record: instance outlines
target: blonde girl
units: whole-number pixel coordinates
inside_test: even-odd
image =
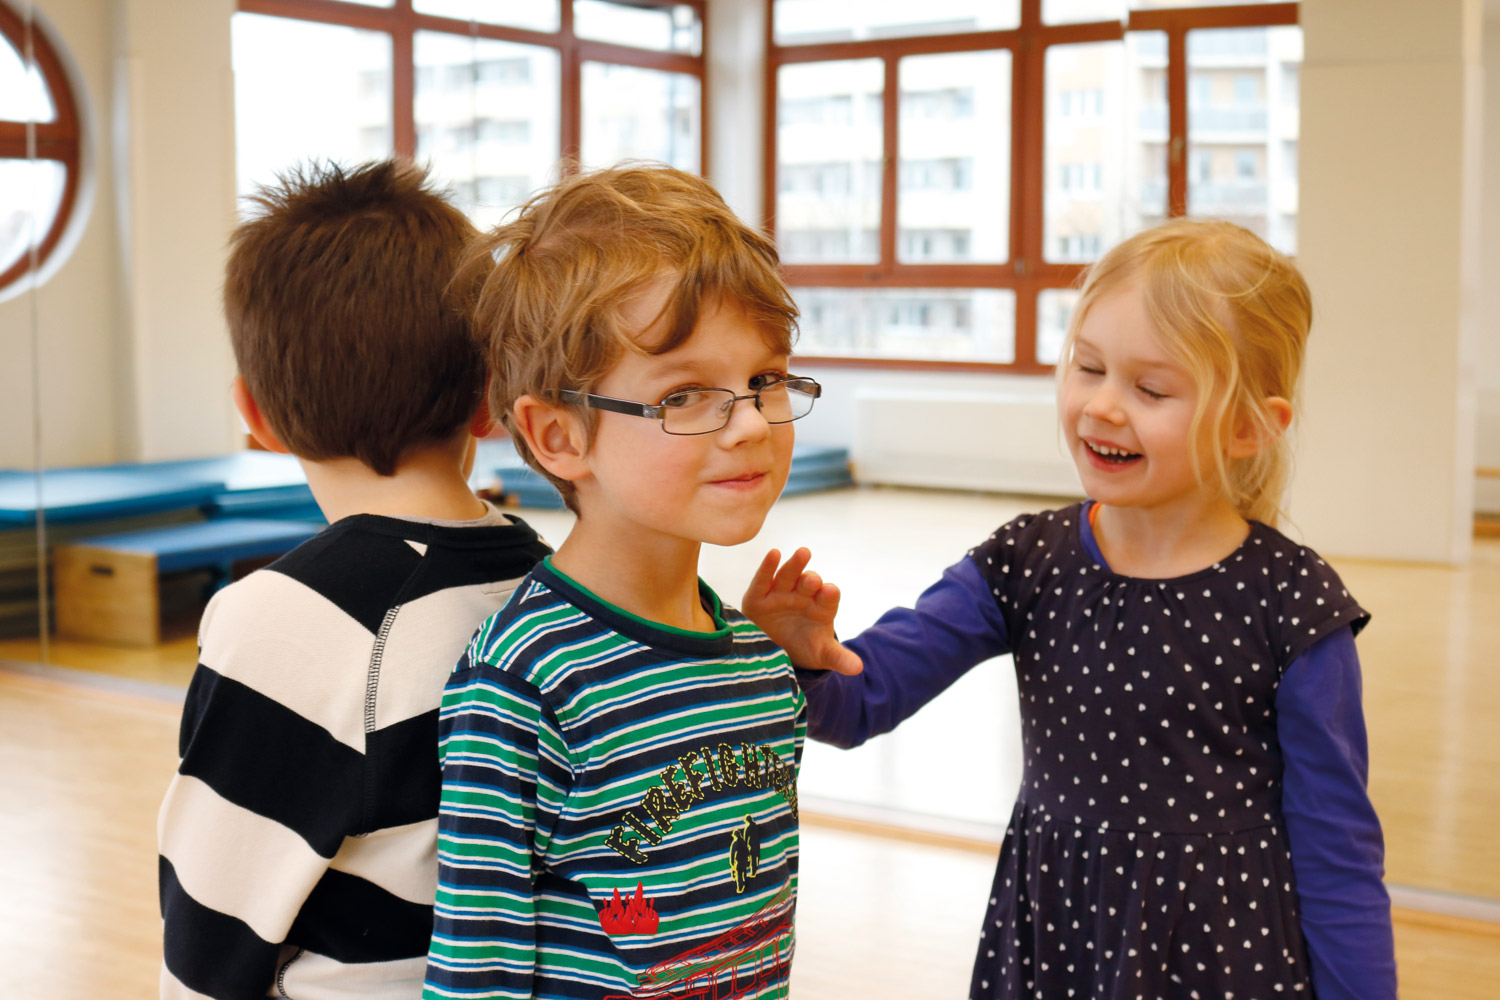
[[[1369,619],[1322,558],[1275,530],[1290,462],[1286,440],[1312,310],[1307,286],[1292,262],[1245,229],[1225,223],[1177,220],[1134,236],[1111,250],[1087,275],[1062,353],[1058,387],[1061,432],[1089,499],[1071,507],[1016,517],[960,560],[910,608],[896,608],[846,645],[832,638],[838,591],[808,570],[805,548],[778,569],[779,553],[769,553],[745,596],[744,609],[802,666],[830,672],[799,672],[809,699],[809,736],[849,748],[894,727],[974,665],[1003,653],[1014,657],[1022,723],[1024,779],[1003,843],[975,962],[970,997],[1129,1000],[1303,997],[1395,1000],[1395,971],[1380,825],[1366,793],[1367,755],[1354,636]]]

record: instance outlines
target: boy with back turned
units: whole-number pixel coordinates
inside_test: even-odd
[[[484,359],[470,329],[471,289],[449,285],[464,246],[476,234],[465,217],[428,188],[419,169],[382,161],[353,169],[315,168],[292,174],[256,198],[260,212],[233,233],[223,296],[239,370],[232,394],[253,435],[269,449],[295,454],[330,527],[281,559],[220,591],[205,610],[199,634],[199,663],[187,695],[180,737],[181,764],[163,803],[159,824],[161,904],[164,922],[163,997],[412,998],[420,991],[435,889],[438,774],[433,750],[442,684],[476,625],[501,605],[546,549],[529,527],[478,499],[467,485],[475,435],[487,429]]]
[[[795,315],[770,242],[740,222],[702,179],[667,168],[623,168],[575,176],[542,194],[478,245],[469,266],[488,272],[476,315],[477,330],[490,338],[492,412],[504,420],[525,459],[555,484],[579,519],[557,553],[537,565],[509,602],[479,630],[446,687],[440,725],[443,774],[436,917],[424,997],[614,998],[694,995],[716,982],[717,995],[784,997],[789,967],[798,852],[796,777],[805,727],[804,700],[785,654],[697,577],[702,544],[734,545],[755,536],[789,474],[794,420],[810,411],[819,386],[786,371]]]

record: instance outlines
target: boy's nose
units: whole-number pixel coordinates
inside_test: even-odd
[[[771,425],[764,416],[754,397],[739,397],[733,402],[728,421],[720,433],[727,436],[729,441],[754,440],[768,435]]]

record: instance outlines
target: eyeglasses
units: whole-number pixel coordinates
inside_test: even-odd
[[[772,424],[789,423],[807,415],[822,392],[820,384],[811,378],[794,377],[772,380],[759,385],[752,379],[753,393],[737,396],[732,390],[720,388],[694,389],[671,393],[654,405],[565,389],[559,394],[564,402],[582,403],[595,409],[660,420],[662,428],[668,434],[686,436],[713,433],[728,425],[737,401],[752,399],[766,421]]]

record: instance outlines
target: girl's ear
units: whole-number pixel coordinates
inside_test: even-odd
[[[545,469],[560,480],[575,482],[590,474],[585,455],[587,448],[586,429],[576,413],[571,410],[555,406],[528,394],[517,398],[512,408],[515,430],[525,441],[532,454]]]
[[[1268,447],[1284,433],[1292,420],[1293,410],[1289,401],[1279,396],[1273,396],[1262,400],[1260,405],[1265,417],[1264,423],[1241,413],[1236,420],[1227,449],[1229,459],[1235,460],[1249,457]]]
[[[245,422],[252,438],[268,451],[285,454],[290,452],[269,424],[250,392],[242,376],[236,375],[231,385],[231,394],[234,405]]]

